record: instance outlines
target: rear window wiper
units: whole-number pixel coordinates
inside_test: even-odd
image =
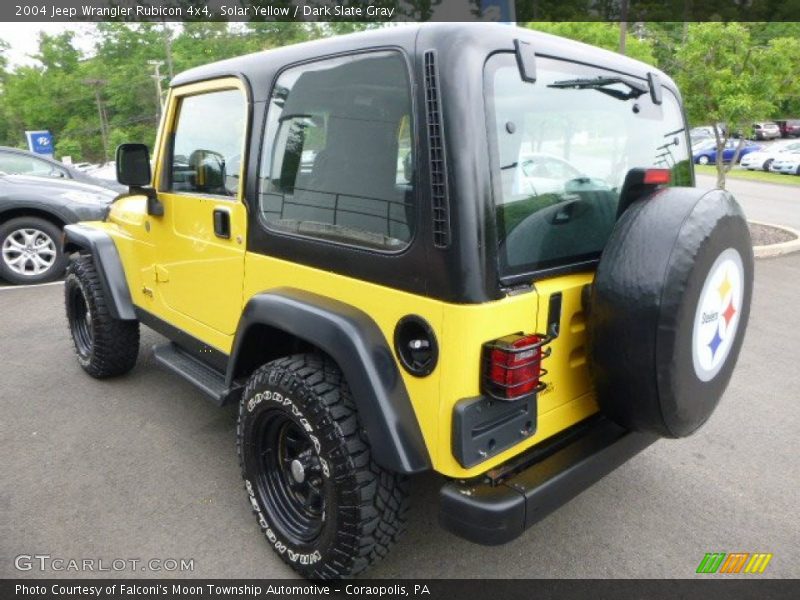
[[[618,76],[608,77],[599,77],[595,78],[587,78],[558,81],[548,85],[547,87],[562,89],[594,89],[601,92],[618,99],[623,100],[635,99],[649,91],[649,85]],[[620,90],[606,87],[614,84],[623,84],[629,88],[629,92],[624,92]]]

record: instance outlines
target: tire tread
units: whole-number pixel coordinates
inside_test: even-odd
[[[246,479],[242,439],[246,400],[268,383],[273,385],[280,380],[283,387],[299,397],[316,400],[304,403],[306,410],[317,413],[314,419],[321,423],[320,432],[323,437],[335,436],[342,451],[330,457],[332,477],[340,487],[340,497],[350,499],[351,504],[338,506],[340,513],[349,515],[343,529],[337,536],[338,542],[329,557],[301,574],[314,578],[332,579],[356,576],[383,558],[405,530],[408,510],[408,477],[382,469],[371,459],[369,444],[364,431],[358,423],[357,411],[346,382],[338,366],[327,357],[314,354],[302,354],[281,358],[262,366],[253,373],[243,394],[237,425],[237,450],[243,475]],[[295,568],[285,555],[281,555],[286,563]]]
[[[79,357],[79,361],[83,369],[94,378],[101,379],[123,375],[131,370],[135,365],[138,357],[140,334],[138,321],[123,321],[112,317],[108,305],[93,259],[88,255],[81,255],[68,265],[65,286],[65,298],[72,278],[83,288],[92,313],[93,345],[91,356],[86,360]]]

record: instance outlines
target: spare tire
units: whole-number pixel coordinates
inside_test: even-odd
[[[705,191],[694,188],[666,188],[632,204],[620,217],[602,254],[590,296],[588,327],[590,367],[601,410],[614,421],[627,428],[675,438],[690,435],[709,418],[728,384],[743,341],[749,316],[753,277],[753,254],[749,231],[743,212],[731,194],[721,190]]]

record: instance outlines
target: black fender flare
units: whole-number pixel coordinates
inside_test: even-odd
[[[65,254],[84,251],[90,254],[94,262],[105,295],[110,301],[109,309],[113,318],[121,320],[133,320],[137,319],[121,260],[113,240],[108,234],[100,230],[78,224],[64,226],[64,239],[63,248]]]
[[[365,430],[372,449],[373,458],[379,465],[395,472],[410,474],[430,469],[430,461],[422,433],[397,364],[384,336],[376,323],[363,311],[342,302],[293,288],[279,288],[254,295],[247,303],[238,327],[227,370],[227,385],[232,386],[238,374],[237,365],[241,359],[240,353],[250,327],[265,325],[310,343],[329,355],[340,367],[351,390],[361,423]]]

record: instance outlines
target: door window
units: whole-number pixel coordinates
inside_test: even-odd
[[[399,53],[387,51],[331,59],[287,70],[279,77],[270,99],[260,170],[259,202],[262,219],[272,230],[383,250],[400,250],[411,240],[414,224],[414,165],[410,87],[405,61]]]
[[[180,102],[170,169],[170,191],[207,195],[236,197],[239,192],[241,159],[245,131],[246,105],[243,93],[237,88],[184,97]]]

